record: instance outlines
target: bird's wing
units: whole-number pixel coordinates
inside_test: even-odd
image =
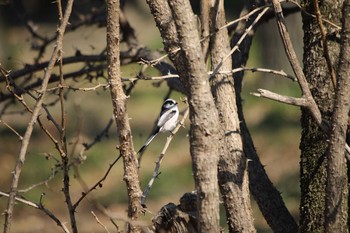
[[[162,112],[157,124],[158,127],[160,128],[169,120],[176,114],[176,110],[174,109],[172,110],[168,110],[164,112],[164,113]],[[168,114],[167,112],[168,111]]]

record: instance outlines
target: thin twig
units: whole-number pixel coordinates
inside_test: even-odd
[[[100,142],[103,137],[107,137],[111,126],[113,123],[113,118],[110,118],[105,128],[97,135],[96,136],[93,141],[88,144],[86,143],[83,144],[84,148],[84,152],[86,150],[88,150],[94,145],[98,142]]]
[[[119,155],[109,166],[109,167],[103,177],[99,180],[88,190],[84,192],[83,192],[81,196],[73,206],[73,209],[76,210],[76,209],[80,203],[88,194],[99,186],[100,187],[101,187],[103,182],[107,177],[113,167],[118,161],[121,157],[121,155]]]
[[[59,97],[61,116],[61,123],[60,128],[58,128],[59,132],[60,142],[60,150],[59,150],[61,158],[62,163],[63,177],[63,188],[62,190],[64,194],[66,204],[68,209],[70,220],[71,226],[74,233],[78,232],[75,214],[75,209],[72,202],[71,197],[70,189],[71,183],[70,185],[69,168],[69,158],[67,153],[66,130],[66,118],[65,107],[64,102],[65,104],[63,89],[59,88]],[[62,46],[58,48],[58,56],[57,58],[59,62],[59,87],[64,85],[63,70],[62,56],[63,50]],[[59,19],[60,23],[63,23],[64,18],[63,16],[61,0],[56,1],[57,5],[59,14]]]
[[[300,10],[309,16],[314,17],[312,18],[316,18],[316,15],[310,13],[306,11],[304,7],[303,7],[296,1],[292,0],[288,0],[288,2],[290,2],[297,6]],[[337,30],[341,30],[341,27],[334,23],[326,19],[322,18],[321,19],[322,21],[332,26]]]
[[[0,119],[0,123],[2,123],[15,134],[17,135],[20,141],[23,140],[23,136],[22,136],[12,127],[4,121]]]
[[[38,209],[42,211],[47,215],[54,221],[55,221],[58,226],[62,228],[63,231],[67,233],[71,233],[70,232],[67,227],[66,227],[64,223],[63,223],[51,212],[47,209],[41,204],[37,204],[33,202],[23,199],[24,198],[15,197],[15,200],[22,203],[34,208]],[[10,195],[6,193],[0,191],[0,196],[8,197],[8,199]]]
[[[178,124],[176,127],[167,138],[167,140],[160,154],[151,178],[145,190],[143,191],[141,199],[141,203],[144,208],[146,207],[145,202],[149,192],[156,178],[158,177],[159,173],[159,169],[164,156],[173,138],[180,128],[180,127],[184,125],[184,122],[188,116],[189,112],[189,108],[187,108],[182,119]]]
[[[93,211],[91,211],[91,213],[95,218],[95,219],[99,225],[100,225],[104,228],[107,233],[111,233],[110,232],[107,227],[108,226],[106,226],[101,222]]]
[[[18,190],[19,193],[24,193],[29,191],[41,185],[47,185],[49,181],[53,179],[56,175],[58,172],[57,166],[55,166],[55,167],[52,171],[49,177],[42,181],[38,183],[32,185],[26,188]]]
[[[250,16],[263,9],[264,14],[263,12],[262,14],[260,13],[258,17],[257,21],[262,17],[269,8],[268,6],[263,6],[265,7],[260,7],[255,9],[247,14],[239,18],[232,21],[217,29],[216,33],[217,32],[226,28],[242,20],[247,20]],[[159,63],[169,55],[167,54],[166,54],[161,57],[153,60],[151,61],[142,60],[143,63],[152,66],[154,66]],[[200,42],[201,42],[205,41],[208,37],[213,36],[215,32],[209,35],[202,38],[201,38]],[[172,53],[176,53],[176,52],[180,51],[180,48],[179,48],[172,50]],[[257,23],[254,20],[252,27]],[[242,41],[246,35],[242,35],[243,39],[242,37]],[[247,29],[248,32],[247,33],[252,29],[250,28]],[[240,42],[236,45],[239,46]],[[234,51],[231,52],[231,53],[232,54]],[[237,48],[235,50],[239,48],[237,47]]]
[[[95,91],[99,88],[104,88],[104,89],[109,87],[108,84],[102,84],[100,83],[92,87],[79,88],[67,85],[63,85],[58,87],[55,87],[47,89],[47,92],[51,92],[56,90],[59,89],[67,89],[75,91],[81,91],[85,92],[90,91]],[[128,81],[131,79],[128,79],[124,81]]]
[[[323,49],[323,54],[325,58],[326,62],[330,75],[331,80],[333,85],[334,90],[336,86],[336,76],[334,68],[330,57],[327,40],[326,35],[327,37],[327,33],[323,25],[322,17],[319,6],[318,1],[319,0],[313,0],[314,6],[316,13],[316,19],[319,27]]]
[[[218,74],[232,74],[237,73],[243,71],[257,72],[268,73],[281,76],[289,79],[293,81],[297,81],[297,79],[293,76],[290,75],[286,73],[282,70],[278,71],[279,70],[274,70],[265,68],[251,67],[239,67],[241,68],[236,68],[231,71],[219,71],[215,73]],[[212,76],[214,73],[214,71],[212,71],[210,72],[207,73]]]
[[[251,25],[247,28],[235,45],[228,54],[224,57],[223,58],[221,62],[217,65],[213,71],[213,76],[218,72],[222,65],[235,51],[239,49],[240,44],[244,41],[245,38],[253,28],[258,22],[261,18],[269,9],[269,7],[265,7],[258,15],[254,20]]]
[[[243,71],[257,72],[268,73],[281,76],[289,79],[293,81],[297,81],[297,79],[293,76],[286,73],[282,70],[276,70],[264,68],[254,67],[239,67],[241,68],[236,68],[232,70],[230,70],[224,71],[226,70],[217,71],[216,74],[232,74],[237,73]],[[179,78],[179,74],[165,74],[167,75],[138,78],[125,78],[121,80],[126,81],[128,81],[133,82],[137,80],[161,80],[173,78]],[[208,74],[209,75],[213,78],[214,71],[209,71]]]

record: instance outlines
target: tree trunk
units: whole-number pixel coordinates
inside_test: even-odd
[[[209,19],[210,25],[210,32],[214,35],[210,37],[210,50],[212,70],[214,70],[213,82],[212,89],[219,115],[221,127],[220,154],[218,173],[220,189],[226,213],[227,224],[230,232],[256,232],[254,227],[250,201],[248,180],[247,167],[247,160],[243,150],[243,146],[240,131],[240,126],[237,111],[236,99],[233,80],[231,74],[215,74],[216,71],[223,71],[232,70],[232,61],[230,56],[227,60],[223,60],[230,51],[230,43],[227,30],[215,31],[226,23],[226,19],[223,5],[223,1],[211,1],[209,9],[210,9]]]
[[[301,151],[300,172],[301,199],[300,208],[300,232],[324,232],[325,206],[325,196],[327,172],[326,167],[327,167],[326,152],[327,152],[329,135],[323,132],[306,109],[302,109],[301,125],[302,127],[302,134],[300,146]],[[310,87],[313,96],[321,112],[323,119],[329,122],[333,112],[334,89],[323,53],[324,49],[321,45],[321,40],[319,27],[315,18],[303,13],[304,47],[303,63],[304,65],[304,72]],[[326,0],[320,6],[321,15],[325,16],[335,24],[340,25],[341,9],[341,5],[343,1],[339,0],[336,1]],[[333,64],[337,64],[337,59],[339,52],[339,45],[333,40],[328,40],[328,47],[330,56]],[[306,1],[302,2],[306,12],[314,13],[314,6],[312,2]]]
[[[337,73],[336,98],[334,104],[334,111],[332,119],[330,145],[327,156],[328,162],[327,171],[326,194],[325,227],[325,232],[329,233],[338,232],[348,232],[347,219],[348,202],[347,197],[348,193],[345,155],[346,133],[348,125],[348,117],[350,101],[350,0],[345,0],[343,5],[342,18],[342,25],[340,45],[339,63]]]
[[[147,0],[164,42],[165,48],[176,68],[182,82],[187,89],[189,102],[191,127],[190,130],[190,149],[192,160],[193,172],[197,194],[198,222],[198,226],[199,232],[219,232],[219,196],[218,191],[217,168],[218,159],[219,119],[212,94],[210,88],[208,75],[206,69],[206,65],[202,54],[200,40],[194,14],[188,1],[184,0],[169,0],[168,2],[157,0]]]

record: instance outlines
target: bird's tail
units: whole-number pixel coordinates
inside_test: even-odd
[[[140,149],[137,153],[138,157],[139,167],[140,165],[141,158],[146,148],[151,142],[157,134],[157,133],[153,134],[152,134],[145,143]]]

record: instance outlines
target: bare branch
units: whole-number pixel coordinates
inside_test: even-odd
[[[283,103],[287,104],[292,105],[303,107],[307,107],[308,105],[308,101],[304,98],[298,98],[282,95],[266,90],[262,89],[257,89],[258,93],[250,93],[253,95],[258,97],[262,97],[277,101]]]
[[[253,22],[245,31],[242,35],[240,39],[238,40],[236,44],[226,56],[222,58],[222,61],[214,68],[213,73],[214,74],[218,71],[224,62],[237,50],[242,42],[249,33],[253,28],[255,25],[260,19],[269,9],[269,7],[265,7],[258,15]]]
[[[308,105],[307,107],[311,113],[316,122],[322,127],[323,125],[321,113],[314,99],[313,98],[301,66],[298,60],[294,49],[288,32],[285,23],[281,5],[279,0],[272,0],[276,16],[276,20],[279,31],[285,50],[287,56],[293,70],[295,74],[302,92],[304,98],[308,100]]]
[[[255,148],[254,143],[244,117],[241,93],[242,91],[242,84],[244,72],[239,72],[234,74],[234,82],[237,101],[236,101],[240,124],[241,134],[243,141],[244,152],[252,162],[248,162],[249,182],[249,187],[252,194],[258,205],[261,212],[274,233],[275,232],[293,233],[298,231],[298,226],[285,204],[279,191],[274,186],[267,174],[264,167],[261,163],[259,156]],[[244,40],[238,50],[233,55],[233,68],[239,68],[246,65],[248,59],[252,41],[256,28],[256,26]],[[253,15],[245,21],[240,21],[235,30],[230,44],[235,45],[245,31],[256,17],[256,15]],[[240,15],[246,15],[258,6],[262,6],[265,7],[266,1],[260,1],[250,0],[245,3]]]
[[[49,176],[49,177],[42,181],[32,185],[26,188],[24,188],[17,191],[20,193],[24,193],[29,191],[41,185],[47,185],[49,181],[53,179],[56,175],[58,172],[57,166],[55,166],[52,170],[50,175]]]
[[[18,140],[23,140],[23,137],[12,127],[4,121],[0,119],[0,123],[2,123],[16,135],[18,135],[16,136],[20,139]]]
[[[236,68],[232,70],[220,70],[215,73],[216,74],[220,74],[227,75],[237,73],[243,71],[257,72],[268,73],[284,77],[289,79],[293,81],[298,81],[295,77],[290,75],[286,73],[282,70],[279,71],[265,68],[253,67],[239,67],[241,68]],[[136,78],[122,78],[122,81],[127,81],[134,82],[138,80],[161,80],[175,78],[179,78],[179,74],[170,74],[170,73],[165,75],[159,76],[146,77]],[[213,79],[214,71],[209,71],[207,74],[211,76],[211,80]]]
[[[305,7],[303,7],[296,1],[292,0],[288,0],[288,2],[290,2],[294,4],[304,13],[314,18],[318,17],[317,16],[313,14],[310,13],[303,8]],[[322,21],[330,25],[336,29],[337,30],[341,30],[341,27],[334,23],[326,19],[322,18],[321,19]]]
[[[128,114],[126,110],[126,105],[127,97],[124,93],[120,70],[120,49],[119,44],[120,38],[119,29],[120,31],[119,16],[119,0],[107,0],[107,50],[108,78],[113,106],[113,111],[116,123],[120,144],[119,148],[120,154],[123,158],[124,166],[124,181],[126,182],[129,200],[128,211],[128,215],[133,221],[138,219],[142,209],[140,199],[142,194],[139,183],[138,168],[138,163],[135,154],[129,120]],[[127,232],[139,232],[141,231],[140,227],[128,224]]]
[[[98,187],[101,187],[104,180],[106,179],[114,165],[118,162],[121,157],[121,155],[120,154],[109,166],[109,167],[103,177],[96,182],[89,190],[83,192],[82,195],[73,206],[74,210],[76,210],[76,209],[80,203],[87,195]]]
[[[42,211],[47,215],[54,221],[55,221],[58,226],[62,228],[63,231],[67,233],[71,233],[70,232],[67,227],[66,227],[64,223],[63,223],[51,212],[47,209],[41,204],[37,204],[33,202],[23,199],[24,198],[15,197],[15,200],[27,205],[34,208],[38,209]],[[10,195],[6,193],[0,191],[0,195],[9,198]]]
[[[106,226],[107,225],[105,225],[101,222],[93,211],[91,211],[91,213],[95,218],[98,224],[102,226],[107,233],[111,233],[110,232]]]
[[[323,22],[319,7],[318,0],[313,0],[314,7],[316,12],[316,18],[319,28],[321,34],[321,38],[323,49],[323,54],[325,58],[326,62],[330,75],[334,90],[336,87],[336,76],[334,68],[330,57],[327,40],[326,35],[327,34],[325,29],[323,25]]]

